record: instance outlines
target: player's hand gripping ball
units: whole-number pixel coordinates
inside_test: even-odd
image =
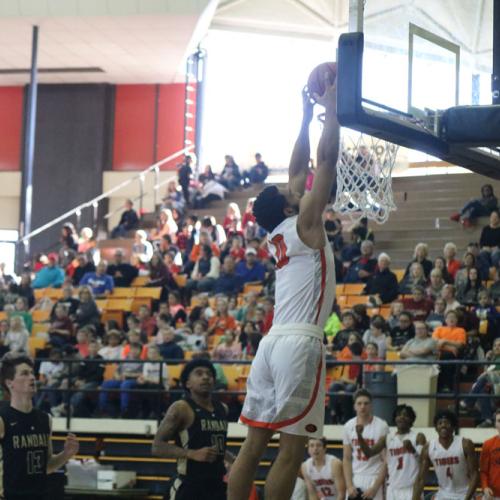
[[[325,93],[325,75],[328,74],[328,79],[332,85],[335,81],[337,76],[337,63],[333,62],[327,62],[319,65],[313,69],[309,76],[307,84],[309,96],[314,99],[314,95],[321,96]]]

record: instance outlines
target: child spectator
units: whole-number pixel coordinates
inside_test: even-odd
[[[363,336],[363,342],[365,345],[370,342],[377,344],[378,348],[377,354],[379,354],[380,358],[385,359],[386,351],[386,344],[387,342],[385,332],[387,328],[386,322],[382,316],[376,315],[371,319],[370,329],[366,330]]]
[[[212,359],[217,360],[240,360],[242,353],[242,348],[241,344],[237,338],[234,330],[227,329],[224,334],[220,339],[219,344],[215,348],[212,354]]]
[[[387,340],[387,349],[391,351],[400,351],[407,342],[415,336],[414,326],[413,325],[412,314],[407,311],[403,311],[399,316],[399,324],[394,328],[390,331],[390,335]]]
[[[48,361],[44,361],[40,364],[39,377],[40,387],[50,389],[46,392],[42,391],[37,395],[35,405],[38,408],[42,408],[47,401],[51,409],[57,407],[62,398],[60,393],[54,390],[60,388],[64,374],[65,365],[62,361],[62,353],[60,349],[56,348],[51,348]]]
[[[123,348],[121,344],[121,340],[122,336],[119,330],[110,330],[105,337],[105,346],[100,349],[98,353],[103,359],[110,360],[116,360],[121,359],[121,353]]]
[[[208,335],[223,335],[226,330],[235,330],[237,325],[235,319],[229,315],[228,304],[227,298],[223,297],[218,297],[216,305],[216,312],[214,316],[209,320],[208,327]]]
[[[182,348],[176,343],[175,338],[175,333],[173,328],[169,327],[159,331],[158,334],[163,341],[158,345],[162,358],[168,360],[179,360],[184,359],[184,352]]]
[[[90,331],[88,327],[83,327],[85,328],[80,328],[77,332],[76,338],[77,342],[76,347],[80,356],[83,358],[87,357],[89,353],[88,350],[88,346],[91,339]]]
[[[384,368],[383,365],[374,364],[373,362],[381,361],[384,359],[379,356],[379,348],[377,342],[368,342],[365,347],[366,357],[366,364],[363,365],[363,373],[370,372],[379,371],[383,371]],[[368,364],[371,360],[372,363]]]
[[[65,345],[74,342],[74,326],[68,315],[67,307],[61,303],[55,307],[55,317],[49,327],[48,332],[50,339],[50,343],[55,346],[62,348]]]
[[[151,309],[146,305],[141,305],[138,311],[138,315],[135,319],[131,316],[127,319],[127,323],[130,329],[139,327],[141,333],[146,336],[147,339],[149,339],[155,335],[157,330],[156,319],[151,313]],[[139,326],[135,320],[137,318]]]
[[[432,333],[436,328],[445,324],[445,316],[446,304],[445,300],[441,297],[437,297],[434,303],[434,307],[433,312],[430,313],[426,320],[427,325]]]
[[[478,305],[473,310],[473,314],[478,318],[479,322],[478,329],[481,345],[486,352],[491,348],[493,340],[500,330],[500,315],[496,309],[491,303],[491,300],[488,291],[484,290],[478,294]]]
[[[413,319],[415,321],[425,321],[425,320],[433,309],[433,304],[431,300],[426,297],[425,292],[425,287],[417,285],[412,289],[412,297],[403,299],[403,305],[405,310],[412,313]]]
[[[341,328],[338,332],[334,337],[332,343],[332,349],[335,351],[341,351],[348,343],[350,336],[354,333],[359,335],[359,332],[356,328],[356,323],[354,315],[352,311],[345,311],[342,315],[342,323]]]
[[[169,313],[172,318],[172,326],[177,326],[178,324],[182,324],[186,323],[187,319],[187,315],[184,307],[181,302],[180,292],[176,291],[172,291],[168,297]]]
[[[31,333],[33,323],[32,316],[28,310],[28,305],[27,300],[23,297],[18,297],[15,301],[14,307],[14,311],[9,312],[9,318],[14,316],[18,316],[22,317],[26,328]]]
[[[123,346],[120,357],[123,359],[127,358],[130,352],[131,346],[135,344],[141,344],[141,337],[140,333],[136,330],[129,330],[127,333],[127,343]],[[147,357],[147,351],[148,347],[146,344],[142,344],[142,350],[140,355],[140,359],[145,360]]]
[[[205,351],[207,346],[206,338],[207,332],[206,334],[207,324],[203,320],[199,320],[193,323],[192,330],[188,328],[184,330],[184,338],[182,344],[183,349],[189,351],[200,352]]]
[[[387,322],[390,331],[394,328],[399,325],[399,316],[404,309],[403,303],[400,301],[395,301],[390,304],[390,313]]]

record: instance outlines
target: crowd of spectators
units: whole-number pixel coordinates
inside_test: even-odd
[[[210,215],[199,219],[188,210],[196,196],[186,178],[191,176],[188,158],[179,170],[179,185],[169,184],[160,214],[158,226],[149,233],[136,227],[132,255],[117,248],[112,262],[96,261],[91,236],[79,236],[65,225],[60,248],[74,251],[73,259],[65,262],[60,251],[37,259],[32,268],[18,278],[0,273],[0,307],[7,315],[0,325],[0,352],[27,350],[33,322],[32,311],[42,308],[51,311],[45,334],[48,346],[37,354],[46,359],[39,368],[41,387],[64,388],[70,384],[74,392],[68,397],[56,391],[42,392],[36,403],[59,415],[69,412],[76,416],[120,414],[134,417],[141,410],[147,413],[155,408],[154,389],[176,387],[159,361],[170,364],[189,356],[210,356],[215,362],[251,359],[272,325],[275,267],[267,247],[264,231],[257,226],[251,211],[252,199],[242,216],[237,205],[231,202],[221,225]],[[500,315],[495,308],[500,298],[500,280],[496,279],[500,257],[500,217],[495,209],[478,242],[460,250],[451,242],[445,244],[441,255],[430,258],[426,243],[419,243],[398,280],[387,252],[378,251],[374,235],[365,219],[346,232],[334,211],[328,208],[324,217],[327,236],[336,256],[337,283],[361,284],[366,300],[350,308],[334,304],[324,331],[330,359],[367,361],[364,366],[346,365],[330,387],[330,421],[343,423],[353,415],[350,394],[364,384],[364,373],[385,368],[377,363],[395,355],[407,360],[491,360],[494,367],[485,375],[478,366],[460,366],[460,380],[474,381],[473,394],[495,390],[500,352]],[[123,327],[111,320],[104,324],[96,299],[110,297],[115,287],[130,287],[137,276],[147,276],[146,286],[161,288],[161,298],[126,315]],[[263,180],[268,172],[259,155],[255,167],[243,174],[229,155],[223,172],[218,179],[228,190]],[[454,366],[441,366],[438,392],[453,392],[457,379]],[[34,289],[62,286],[62,297],[55,302],[45,298],[35,304]],[[491,418],[491,403],[481,397],[481,418],[487,424]],[[72,379],[61,359],[73,356],[77,362]],[[124,360],[111,375],[105,376],[105,361]],[[218,365],[218,389],[228,388],[223,369]],[[92,390],[100,387],[120,393],[117,398],[105,391],[92,398]],[[463,411],[472,411],[473,398],[462,404]],[[134,389],[152,389],[139,397]],[[207,172],[206,180],[217,180]]]

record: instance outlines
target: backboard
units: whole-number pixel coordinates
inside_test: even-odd
[[[494,2],[498,3],[497,17],[500,17],[500,0],[350,0],[350,27],[353,32],[342,35],[339,40],[338,113],[342,125],[433,156],[491,177],[500,178],[500,133],[492,134],[486,129],[500,127],[500,107],[481,108],[492,103],[491,80],[493,65]],[[495,56],[500,59],[500,46]],[[497,29],[500,34],[500,20]]]

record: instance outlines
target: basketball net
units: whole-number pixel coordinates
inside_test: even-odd
[[[388,219],[390,212],[397,209],[393,199],[392,182],[392,171],[397,156],[398,146],[380,139],[346,129],[342,131],[341,148],[337,165],[337,183],[336,198],[333,204],[334,210],[349,217],[352,222],[356,222],[365,217],[380,224],[385,223]]]

